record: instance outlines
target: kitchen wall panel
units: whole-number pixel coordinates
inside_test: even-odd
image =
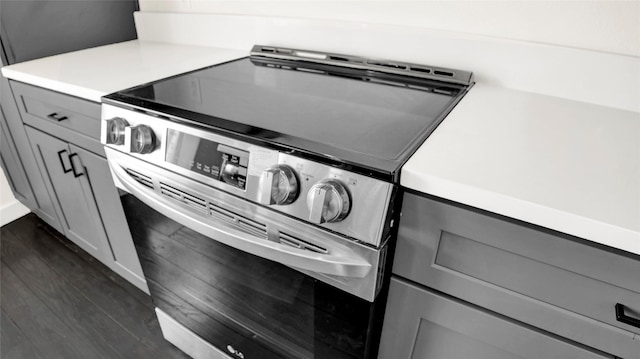
[[[640,57],[629,56],[568,47],[502,39],[474,34],[469,34],[416,27],[357,22],[279,17],[193,13],[170,13],[145,11],[135,13],[136,27],[140,40],[225,48],[247,51],[256,44],[308,49],[425,64],[473,71],[477,82],[487,85],[530,92],[627,110],[640,112],[640,81],[632,81],[640,77]]]
[[[498,38],[564,46],[640,57],[640,2],[634,1],[422,1],[365,1],[361,0],[331,1],[304,0],[292,1],[258,1],[240,0],[232,1],[210,0],[139,0],[142,12],[210,13],[286,17],[331,20],[342,20],[381,24],[411,26],[489,36]]]

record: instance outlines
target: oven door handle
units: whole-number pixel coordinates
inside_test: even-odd
[[[116,163],[109,162],[112,171],[126,191],[150,207],[169,218],[206,236],[237,249],[254,255],[286,265],[304,270],[330,275],[345,277],[364,278],[371,271],[372,265],[364,258],[347,247],[339,244],[331,245],[326,254],[293,247],[289,245],[271,241],[265,238],[249,234],[213,217],[191,211],[186,211],[182,208],[176,206],[167,198],[153,190],[139,183],[134,179],[120,166]]]

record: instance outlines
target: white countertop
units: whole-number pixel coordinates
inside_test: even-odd
[[[640,113],[633,112],[541,95],[480,85],[476,85],[404,166],[401,175],[401,184],[405,187],[552,229],[640,255]]]
[[[2,74],[8,78],[97,102],[105,95],[131,87],[248,55],[248,51],[242,51],[208,47],[169,44],[157,42],[134,40],[44,58],[3,67]]]
[[[633,112],[535,94],[477,84],[405,165],[401,175],[401,184],[408,188],[528,222],[640,255],[640,114]],[[102,95],[199,68],[245,56],[249,52],[209,47],[202,47],[135,40],[127,42],[79,51],[17,64],[2,68],[5,77],[98,102]]]

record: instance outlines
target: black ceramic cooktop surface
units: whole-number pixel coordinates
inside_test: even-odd
[[[325,158],[332,161],[360,167],[360,172],[374,171],[397,180],[399,168],[435,128],[463,95],[466,87],[426,80],[418,80],[354,69],[333,71],[331,66],[318,67],[300,66],[299,62],[290,67],[285,61],[275,65],[255,62],[248,57],[147,84],[107,96],[110,99],[189,119],[210,127],[231,131],[292,150]]]

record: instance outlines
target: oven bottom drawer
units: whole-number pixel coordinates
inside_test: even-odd
[[[230,359],[229,354],[223,353],[220,349],[216,348],[195,334],[165,313],[156,307],[156,312],[159,324],[164,338],[175,346],[194,359]],[[226,349],[236,357],[245,357],[243,353],[237,351],[232,346]]]
[[[185,227],[150,208],[131,195],[124,195],[122,200],[140,261],[155,305],[176,321],[223,352],[232,347],[237,358],[282,359],[367,358],[375,355],[379,335],[374,331],[374,311],[377,302],[371,303],[333,287],[286,266],[234,249]]]

